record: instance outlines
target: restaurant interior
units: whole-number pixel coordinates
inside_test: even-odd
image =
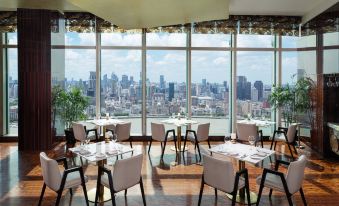
[[[338,205],[339,169],[339,0],[145,0],[141,1],[121,0],[29,0],[0,0],[0,154],[0,205],[63,205],[98,205],[153,206],[279,205]]]

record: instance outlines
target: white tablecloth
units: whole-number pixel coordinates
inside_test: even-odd
[[[219,154],[247,162],[254,164],[256,164],[273,154],[275,153],[275,151],[263,148],[256,147],[249,145],[238,143],[232,144],[234,143],[228,143],[224,144],[218,145],[209,149],[210,152]]]
[[[92,143],[94,144],[83,145],[68,149],[78,155],[88,160],[89,161],[94,162],[106,159],[109,157],[111,157],[130,152],[134,151],[134,149],[129,146],[124,145],[117,143],[112,142],[106,143],[103,140],[102,142]]]
[[[175,118],[170,118],[172,119],[169,119],[161,121],[162,123],[175,125],[176,126],[184,126],[189,125],[196,124],[199,122],[192,120],[191,120],[184,118],[179,119]]]
[[[98,126],[117,125],[115,124],[125,123],[124,121],[117,119],[96,119],[92,120],[87,120],[86,122],[92,123]]]

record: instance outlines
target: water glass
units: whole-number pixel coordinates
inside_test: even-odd
[[[230,134],[226,134],[224,138],[224,140],[225,144],[228,144],[231,139]]]
[[[251,146],[253,146],[255,143],[255,139],[256,141],[255,136],[250,136],[249,135],[248,140]]]

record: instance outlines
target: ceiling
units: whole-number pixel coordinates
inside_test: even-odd
[[[213,20],[228,18],[228,15],[264,15],[301,16],[303,24],[310,20],[339,2],[339,0],[96,0],[4,0],[0,0],[0,10],[14,10],[18,8],[46,9],[57,10],[61,12],[68,11],[87,11],[96,15],[121,27],[126,29],[133,28],[143,28],[186,23]]]

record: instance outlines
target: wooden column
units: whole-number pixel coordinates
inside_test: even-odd
[[[18,39],[18,98],[19,126],[18,130],[19,142],[19,150],[40,151],[50,149],[52,145],[51,124],[51,31],[50,26],[51,12],[47,10],[19,9],[17,11]]]

